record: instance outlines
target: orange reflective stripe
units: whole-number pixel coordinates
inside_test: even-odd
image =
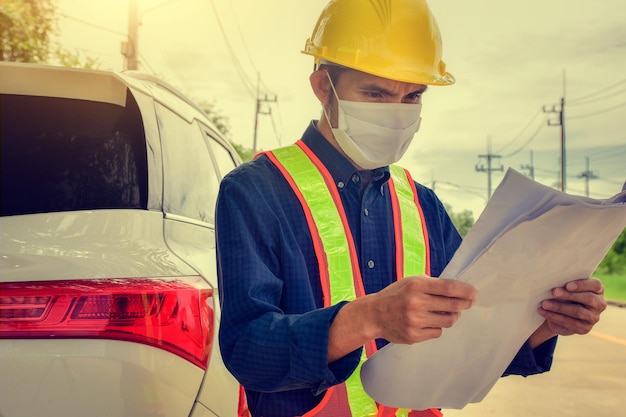
[[[275,162],[283,174],[289,174],[288,180],[291,186],[298,188],[301,202],[310,209],[311,221],[315,224],[324,252],[329,279],[331,306],[343,301],[351,301],[365,294],[352,235],[340,197],[331,175],[319,160],[303,142],[299,141],[295,146],[274,150]],[[365,350],[357,369],[348,379],[345,384],[349,406],[353,413],[361,416],[376,415],[376,403],[364,394],[360,379],[360,367],[366,358]],[[320,183],[325,183],[327,187],[320,187]]]
[[[407,170],[395,165],[390,166],[391,181],[389,181],[390,196],[394,221],[394,232],[396,251],[396,269],[397,281],[406,276],[425,274],[430,275],[430,256],[427,229],[421,206],[419,202],[415,183]],[[402,409],[395,409],[392,413],[388,415],[400,417],[436,416],[442,413],[437,409],[432,409],[419,411]]]
[[[310,230],[318,263],[324,303],[326,307],[344,300],[350,301],[365,295],[356,249],[339,192],[330,173],[317,157],[301,140],[294,145],[265,153],[279,170],[292,188],[302,207]],[[391,167],[392,180],[388,181],[394,221],[394,234],[396,254],[396,268],[399,280],[405,274],[415,275],[429,272],[428,236],[415,185],[408,172],[398,167]],[[330,388],[316,407],[302,417],[369,416],[388,417],[399,416],[425,416],[433,417],[442,415],[437,409],[420,411],[403,410],[379,405],[364,392],[360,380],[360,367],[366,359],[376,352],[376,344],[374,340],[366,344],[359,366],[345,383]],[[322,182],[327,187],[319,187]]]
[[[424,274],[429,274],[430,270],[428,239],[423,213],[419,204],[417,193],[414,182],[407,171],[400,167],[394,165],[390,167],[391,178],[389,182],[391,203],[394,221],[394,228],[396,251],[396,269],[397,279],[409,276]]]
[[[356,249],[345,211],[338,191],[331,174],[314,153],[301,141],[297,141],[296,144],[304,152],[319,171],[322,176],[333,199],[335,207],[339,214],[347,240],[352,268],[353,285],[356,293],[356,297],[361,297],[365,295],[365,292],[357,256]]]
[[[264,152],[272,162],[281,172],[293,190],[301,204],[312,238],[314,249],[318,263],[324,306],[327,307],[331,305],[330,288],[328,266],[326,262],[326,257],[322,245],[322,241],[312,215],[311,210],[295,182],[293,178],[272,152]]]
[[[388,183],[390,194],[391,204],[394,223],[394,234],[396,253],[396,257],[395,261],[396,267],[396,279],[399,280],[404,277],[404,245],[400,243],[403,242],[402,235],[401,222],[400,209],[395,187],[394,181],[389,181]]]
[[[404,171],[409,184],[412,190],[413,202],[418,211],[420,220],[422,226],[422,230],[423,238],[422,242],[424,246],[425,264],[424,268],[427,275],[431,276],[430,259],[430,248],[428,232],[424,215],[423,210],[419,202],[419,198],[416,187],[415,182],[412,177],[408,170],[405,169]],[[439,415],[443,416],[439,410],[435,409]]]

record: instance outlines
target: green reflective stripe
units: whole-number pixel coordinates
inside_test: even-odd
[[[291,146],[272,151],[278,160],[289,173],[309,207],[320,237],[327,261],[331,301],[331,306],[345,300],[350,301],[357,299],[353,278],[353,274],[348,241],[339,212],[327,187],[319,186],[325,183],[323,176],[302,149],[297,146]],[[365,392],[360,381],[360,370],[361,366],[367,358],[363,348],[360,363],[355,371],[345,383],[347,391],[348,401],[353,416],[376,416],[377,410],[375,402]]]
[[[355,300],[356,296],[353,280],[353,274],[348,242],[339,213],[330,192],[327,187],[321,187],[320,184],[325,184],[323,176],[304,152],[298,146],[291,146],[272,151],[273,153],[293,179],[311,211],[312,216],[322,242],[323,249],[326,255],[326,259],[329,276],[329,282],[331,298],[329,305],[334,305],[343,300]]]
[[[378,413],[378,409],[374,400],[366,394],[362,385],[360,376],[363,363],[367,360],[366,349],[363,347],[360,361],[356,369],[345,382],[352,416],[357,417],[364,416],[362,417],[376,416]]]
[[[412,276],[426,273],[426,250],[421,217],[415,203],[415,197],[410,183],[403,168],[392,164],[390,167],[391,176],[395,186],[400,209],[402,229],[402,235],[404,251],[404,271],[403,276]]]
[[[415,197],[410,183],[403,168],[391,164],[390,169],[391,177],[395,187],[400,210],[403,246],[403,265],[404,267],[403,276],[412,276],[426,273],[426,250],[422,225],[421,217],[415,203]],[[405,409],[398,409],[395,414],[396,417],[408,417],[411,410]]]
[[[314,225],[309,225],[317,230],[322,246],[322,252],[325,257],[329,280],[330,306],[342,301],[351,301],[356,299],[356,294],[351,256],[348,226],[343,224],[339,210],[330,191],[326,185],[324,177],[315,164],[299,146],[294,145],[272,151],[272,153],[288,174],[300,193],[310,211]],[[419,210],[416,206],[412,187],[403,169],[396,166],[390,166],[391,174],[396,191],[401,220],[404,276],[418,275],[426,272],[426,247],[422,221]],[[348,401],[353,416],[376,416],[378,412],[375,401],[366,394],[360,381],[360,368],[368,356],[363,348],[359,365],[346,382]],[[396,417],[408,417],[410,410],[401,409],[396,412]]]

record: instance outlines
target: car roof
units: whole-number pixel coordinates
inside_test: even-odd
[[[0,94],[9,94],[76,99],[95,101],[125,106],[128,88],[131,87],[151,96],[158,101],[170,108],[189,121],[196,119],[207,121],[206,115],[202,109],[169,84],[151,75],[133,71],[118,72],[21,63],[9,62],[0,62]]]
[[[87,70],[8,62],[2,62],[0,66],[0,93],[7,94],[52,97],[78,99],[105,102],[122,106],[126,104],[127,85],[121,78],[114,73],[110,72]]]

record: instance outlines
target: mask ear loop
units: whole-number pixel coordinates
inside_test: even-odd
[[[330,83],[333,93],[337,101],[338,107],[339,105],[339,98],[332,80],[328,71],[324,70]],[[329,125],[332,129],[334,129],[331,122],[330,118],[326,110],[326,106],[322,106],[323,108],[323,112]],[[329,110],[332,110],[332,104],[329,104]]]

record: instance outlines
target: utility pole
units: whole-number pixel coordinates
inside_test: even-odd
[[[121,49],[122,55],[126,58],[125,67],[126,70],[138,70],[138,35],[139,29],[138,0],[129,0],[128,31],[128,37],[127,41],[123,42]]]
[[[272,99],[268,98],[267,94],[264,95],[264,98],[260,98],[260,74],[258,74],[257,81],[256,107],[255,116],[254,128],[253,147],[253,154],[256,154],[257,150],[257,140],[258,122],[258,118],[259,114],[267,115],[271,115],[271,108],[268,108],[267,111],[263,111],[261,108],[262,103],[277,102],[277,95]]]
[[[530,164],[525,164],[520,167],[522,169],[528,170],[529,171],[529,175],[532,180],[534,180],[534,163],[533,152],[531,149],[530,154]]]
[[[547,105],[543,107],[543,112],[548,113],[559,113],[558,120],[548,119],[548,126],[561,126],[561,152],[560,163],[561,167],[560,172],[560,190],[566,193],[566,158],[564,114],[565,100],[565,70],[563,73],[563,93],[559,109],[555,104],[550,109]]]
[[[591,179],[595,179],[599,178],[589,169],[589,157],[586,157],[586,170],[580,174],[579,174],[578,178],[584,178],[585,180],[585,196],[589,198],[589,180]]]
[[[494,171],[503,171],[503,166],[501,165],[497,168],[492,168],[492,161],[501,157],[500,155],[496,155],[491,153],[491,139],[492,138],[488,137],[487,142],[487,154],[481,155],[477,155],[481,158],[486,158],[487,164],[487,168],[481,163],[479,167],[478,163],[475,168],[477,172],[486,172],[488,177],[487,195],[487,199],[491,199],[492,189],[491,173]]]

